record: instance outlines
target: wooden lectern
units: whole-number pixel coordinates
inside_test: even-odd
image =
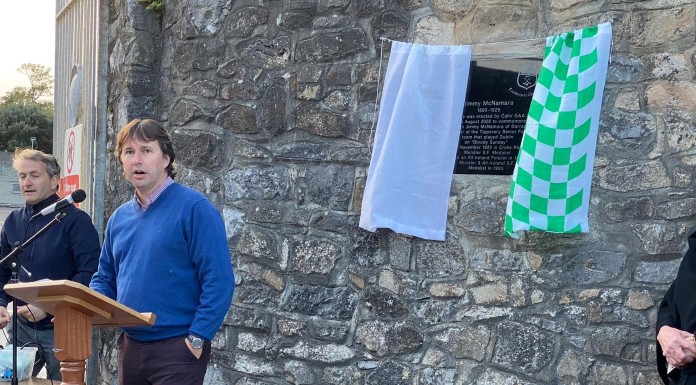
[[[84,378],[86,366],[85,360],[92,354],[92,327],[120,327],[153,325],[156,317],[153,313],[139,313],[77,282],[64,280],[8,284],[4,286],[5,292],[12,296],[54,315],[55,341],[54,339],[55,356],[61,363],[62,385],[85,385]]]

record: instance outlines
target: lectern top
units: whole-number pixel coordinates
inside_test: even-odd
[[[93,325],[99,327],[113,327],[146,326],[154,324],[156,316],[152,313],[140,313],[79,283],[68,280],[43,280],[33,282],[8,284],[3,288],[9,295],[31,304],[51,314],[57,314],[56,309],[63,306],[73,309],[91,316]]]

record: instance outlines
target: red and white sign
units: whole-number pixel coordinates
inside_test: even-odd
[[[75,137],[75,130],[69,130],[68,138],[66,144],[67,148],[66,163],[65,162],[66,168],[66,175],[71,175],[73,170],[74,163],[75,143],[76,138]]]
[[[82,126],[81,124],[74,127],[67,129],[65,133],[65,140],[63,148],[63,163],[64,175],[61,181],[61,196],[68,196],[74,191],[80,188],[81,161],[82,159],[81,149],[82,141]]]

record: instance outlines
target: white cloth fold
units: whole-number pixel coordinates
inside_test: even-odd
[[[412,44],[394,41],[392,47],[385,78],[372,156],[367,176],[359,226],[372,232],[379,228],[390,228],[396,232],[432,240],[445,240],[449,195],[460,132],[469,74],[471,55],[471,46],[439,46]]]

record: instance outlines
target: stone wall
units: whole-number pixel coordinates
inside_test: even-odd
[[[224,215],[238,280],[233,306],[213,343],[214,352],[206,383],[243,385],[284,384],[412,385],[479,384],[659,384],[654,367],[654,321],[658,302],[676,273],[684,243],[696,213],[694,189],[694,132],[696,25],[696,4],[691,0],[478,0],[300,0],[266,1],[168,0],[161,15],[134,1],[111,1],[109,44],[109,152],[117,129],[135,116],[164,120],[175,141],[180,181],[205,193]],[[607,21],[613,22],[614,44],[604,98],[590,210],[590,234],[571,235],[530,233],[515,241],[501,236],[510,176],[454,176],[445,243],[401,236],[385,229],[372,234],[357,228],[380,71],[381,37],[430,44],[468,44],[538,38]],[[115,157],[108,158],[107,214],[132,195]],[[102,332],[100,384],[114,384],[113,330]],[[389,42],[381,54],[388,59]]]

